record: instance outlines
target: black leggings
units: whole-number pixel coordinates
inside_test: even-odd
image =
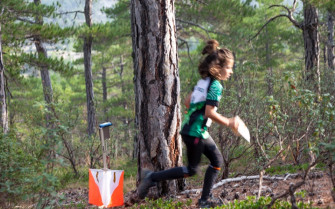
[[[222,156],[214,141],[210,136],[206,139],[202,139],[186,135],[182,135],[182,138],[185,144],[187,149],[188,167],[177,167],[165,170],[152,173],[151,176],[152,180],[156,182],[165,180],[169,180],[186,177],[192,176],[197,173],[199,164],[201,160],[201,155],[203,154],[210,160],[210,164],[206,171],[201,200],[207,200],[209,196],[212,187],[217,177],[221,167],[223,160]]]
[[[221,153],[217,147],[214,141],[210,136],[206,139],[201,139],[190,136],[184,135],[182,135],[182,138],[187,148],[187,152],[188,166],[187,165],[188,173],[191,177],[192,176],[197,173],[198,169],[198,166],[201,160],[201,155],[204,154],[210,161],[210,166],[216,170],[220,170],[223,160]]]

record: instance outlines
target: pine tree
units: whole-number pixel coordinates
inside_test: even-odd
[[[181,165],[182,161],[181,154],[181,140],[178,132],[181,118],[180,114],[179,93],[180,86],[179,81],[176,31],[174,12],[174,1],[163,0],[158,2],[131,0],[131,22],[134,59],[136,108],[136,124],[138,131],[137,137],[138,143],[138,169],[139,174],[143,168],[148,168],[156,170],[165,169]],[[183,187],[180,181],[178,185],[174,181],[161,183],[159,187],[159,194],[170,194]]]
[[[83,48],[84,56],[85,80],[86,86],[87,108],[87,122],[88,128],[87,126],[88,135],[90,136],[94,135],[96,122],[95,114],[94,93],[93,88],[92,67],[92,50],[93,36],[89,33],[85,35],[84,40]],[[85,0],[85,6],[84,11],[86,24],[88,28],[91,28],[92,24],[92,0]]]

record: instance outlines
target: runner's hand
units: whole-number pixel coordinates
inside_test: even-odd
[[[238,129],[239,124],[241,120],[239,117],[240,116],[236,116],[232,118],[229,118],[229,125],[228,125],[229,127],[233,132],[236,136],[239,136]]]

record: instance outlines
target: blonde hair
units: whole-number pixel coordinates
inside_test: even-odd
[[[202,55],[207,55],[200,63],[198,67],[199,74],[200,74],[202,78],[211,77],[215,79],[220,80],[221,76],[220,71],[221,73],[221,68],[227,65],[229,61],[234,61],[234,56],[233,54],[229,49],[225,48],[220,48],[219,45],[218,41],[214,40],[209,40],[206,45],[202,51]]]

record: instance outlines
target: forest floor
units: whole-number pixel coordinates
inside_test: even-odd
[[[295,194],[297,202],[302,200],[305,204],[311,202],[313,207],[320,208],[335,208],[335,204],[331,195],[332,184],[328,173],[320,171],[309,172],[309,175],[304,185],[297,189]],[[248,196],[253,196],[257,195],[259,186],[259,179],[254,179],[250,180],[243,180],[226,183],[221,186],[219,186],[212,191],[214,197],[221,198],[225,204],[237,200],[244,200]],[[286,175],[276,175],[277,178],[281,178],[281,180],[271,180],[263,179],[262,196],[274,196],[285,193],[288,189],[290,184],[294,184],[302,180],[302,176],[298,174],[291,174],[290,176]],[[64,204],[70,206],[66,208],[72,208],[70,205],[74,206],[76,202],[84,200],[88,198],[88,192],[87,188],[83,189],[74,188],[62,191],[65,196],[65,200]],[[200,191],[195,191],[185,194],[180,193],[169,198],[173,198],[173,202],[179,202],[184,203],[182,207],[185,208],[196,208],[196,204],[201,195]],[[117,208],[137,208],[142,205],[143,206],[147,205],[147,200],[138,200],[134,197],[136,192],[132,191],[125,194],[125,205]],[[186,190],[199,189],[201,186],[199,181],[189,181],[186,186]],[[87,203],[81,208],[98,208]],[[283,200],[290,201],[290,196]]]

